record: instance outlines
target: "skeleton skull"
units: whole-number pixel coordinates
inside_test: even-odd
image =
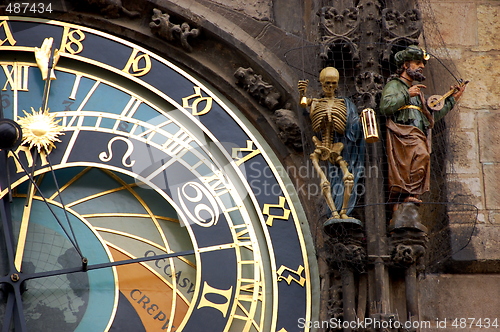
[[[334,95],[335,91],[338,87],[339,79],[339,73],[337,69],[333,67],[326,67],[320,72],[320,76],[319,79],[326,97],[330,97]]]

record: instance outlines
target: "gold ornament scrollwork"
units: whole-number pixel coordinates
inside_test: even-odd
[[[264,204],[263,210],[263,214],[268,216],[267,220],[266,221],[266,225],[271,226],[269,227],[273,226],[273,223],[275,219],[288,220],[289,217],[291,213],[291,210],[286,208],[285,206],[286,202],[286,198],[281,196],[279,198],[279,203],[277,204]],[[282,209],[283,213],[283,215],[277,215],[271,214],[271,208],[275,208]]]
[[[281,265],[281,266],[277,271],[278,277],[277,281],[285,281],[289,286],[293,280],[294,282],[298,283],[300,286],[304,287],[304,285],[307,280],[306,278],[302,276],[302,272],[303,273],[305,269],[301,264],[296,271],[283,265]],[[285,271],[295,274],[300,278],[298,279],[296,278],[290,274],[287,276],[282,276]]]
[[[123,70],[125,72],[131,75],[136,77],[145,75],[151,71],[152,65],[151,59],[149,55],[144,53],[140,54],[138,49],[134,49],[131,54],[128,61]]]

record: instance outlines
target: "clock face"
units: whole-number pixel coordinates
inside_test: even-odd
[[[13,151],[4,151],[1,182],[4,211],[2,215],[2,251],[0,312],[4,326],[9,323],[13,331],[105,331],[117,329],[139,331],[296,331],[299,319],[311,320],[311,269],[306,248],[306,238],[299,219],[304,216],[293,191],[272,153],[234,106],[224,101],[216,90],[157,55],[134,44],[92,29],[60,22],[2,16],[0,23],[0,82],[3,115],[22,124],[25,143]],[[55,64],[49,84],[43,78],[43,66],[36,62],[36,52],[48,37],[52,37],[56,56],[47,59]],[[136,260],[129,264],[113,264],[125,260]],[[13,280],[20,276],[22,285]]]

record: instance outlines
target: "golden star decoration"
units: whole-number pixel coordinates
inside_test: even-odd
[[[25,117],[19,119],[17,123],[21,126],[23,134],[23,140],[22,144],[29,144],[29,148],[36,146],[39,153],[43,151],[48,155],[55,146],[54,142],[61,142],[57,137],[65,134],[61,132],[63,127],[58,124],[61,120],[55,120],[55,114],[49,113],[49,109],[37,111],[31,106],[31,114],[30,114],[23,110]]]

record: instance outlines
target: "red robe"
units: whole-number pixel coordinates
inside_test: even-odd
[[[389,188],[392,193],[399,193],[411,195],[420,195],[428,191],[430,187],[430,151],[426,135],[421,130],[414,126],[397,124],[390,119],[387,120],[387,152],[389,168]]]

